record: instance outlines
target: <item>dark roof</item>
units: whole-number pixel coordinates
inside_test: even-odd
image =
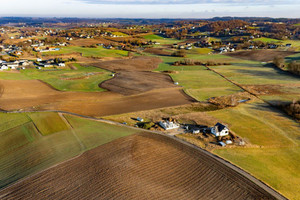
[[[215,126],[217,128],[218,132],[222,131],[223,129],[228,128],[226,126],[218,122]]]

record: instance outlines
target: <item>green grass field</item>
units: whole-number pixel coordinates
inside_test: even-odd
[[[12,128],[26,123],[31,121],[31,119],[25,114],[10,114],[0,113],[0,132],[7,130]]]
[[[231,130],[242,137],[253,145],[240,148],[230,148],[214,150],[214,153],[232,162],[268,184],[286,196],[291,199],[299,199],[300,184],[296,184],[300,182],[300,171],[299,167],[300,161],[300,150],[299,146],[300,142],[299,124],[282,113],[268,107],[268,105],[260,101],[257,101],[250,104],[244,104],[234,108],[223,110],[209,112],[207,113],[225,123],[229,124]]]
[[[126,37],[124,36],[129,36],[127,34],[120,32],[112,32],[112,34],[119,36]]]
[[[260,38],[256,38],[252,40],[255,41],[259,41],[267,43],[280,43],[283,41],[279,40],[270,38],[262,37]]]
[[[212,52],[212,49],[208,48],[194,48],[190,51],[193,53],[198,54],[208,54]]]
[[[21,73],[12,73],[8,71],[3,71],[1,72],[0,73],[0,79],[5,80],[29,80],[32,78],[27,77],[27,76]]]
[[[193,97],[199,101],[204,101],[211,97],[223,96],[233,94],[242,91],[238,87],[232,84],[213,72],[208,70],[203,66],[198,66],[199,70],[195,71],[180,71],[176,74],[170,74],[174,81],[179,82],[179,85],[184,87],[187,94]]]
[[[146,35],[142,37],[145,39],[155,41],[161,44],[173,44],[185,41],[183,40],[179,40],[171,38],[165,38],[161,36],[152,34],[153,35]]]
[[[27,114],[33,121],[36,127],[43,136],[44,136],[56,133],[70,129],[59,115],[58,113],[46,112],[42,112],[44,113],[31,113]]]
[[[58,163],[62,162],[93,148],[109,142],[115,139],[132,134],[137,133],[135,129],[129,129],[125,127],[121,127],[99,122],[66,115],[66,121],[61,121],[58,117],[57,113],[50,113],[6,114],[0,113],[1,120],[5,119],[7,123],[0,123],[0,130],[0,188],[7,186],[15,182],[20,179],[50,167]],[[73,129],[66,129],[67,125],[63,123],[68,121],[72,125]],[[10,122],[20,122],[12,126],[8,128],[6,124]],[[43,131],[43,134],[38,131],[38,129]],[[31,116],[32,122],[30,119],[27,115]]]
[[[87,149],[91,149],[114,140],[118,138],[130,135],[136,132],[135,130],[126,128],[127,127],[115,126],[110,124],[102,123],[95,121],[76,117],[69,115],[65,115],[65,117],[69,122],[74,129],[74,131],[80,140]]]
[[[274,84],[296,84],[300,83],[300,79],[294,76],[292,76],[288,73],[272,67],[266,67],[259,63],[248,62],[243,62],[245,63],[234,63],[234,65],[218,66],[210,67],[225,76],[231,80],[236,82],[240,84],[249,85],[253,85]]]
[[[31,79],[38,79],[43,81],[51,85],[55,88],[62,91],[72,91],[95,92],[106,91],[98,86],[102,82],[111,78],[111,72],[99,68],[93,67],[84,67],[78,64],[74,64],[78,70],[65,69],[61,69],[53,71],[54,70],[50,70],[42,69],[44,70],[30,69],[22,70],[22,74]]]
[[[59,51],[47,52],[43,53],[43,55],[56,55],[74,53],[81,53],[86,57],[94,56],[95,57],[120,57],[127,56],[128,54],[128,52],[123,50],[110,49],[102,48],[104,47],[91,48],[75,46],[67,46],[69,47],[64,47],[60,50]]]

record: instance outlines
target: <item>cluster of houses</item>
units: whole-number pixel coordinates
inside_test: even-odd
[[[32,61],[24,60],[19,60],[11,62],[7,62],[3,60],[0,60],[0,70],[16,69],[25,69],[25,67],[33,64],[33,62]]]
[[[22,54],[22,48],[17,46],[18,45],[0,45],[0,48],[3,53],[8,55],[18,56]]]
[[[41,69],[41,67],[55,67],[53,66],[65,67],[65,62],[56,60],[54,59],[43,60],[40,58],[38,58],[35,63],[38,67],[38,69]]]
[[[178,49],[182,49],[191,50],[192,49],[192,45],[194,44],[191,43],[188,43],[184,44],[179,44],[181,45],[177,44],[173,44],[172,47],[173,48]]]
[[[195,134],[202,132],[210,133],[217,137],[221,137],[229,135],[229,130],[227,126],[218,122],[218,123],[214,124],[216,125],[212,127],[200,126],[192,126],[194,127],[186,126],[184,127],[187,131],[188,132]],[[168,130],[177,129],[180,127],[180,124],[174,121],[166,120],[164,121],[160,121],[159,124],[164,130]]]

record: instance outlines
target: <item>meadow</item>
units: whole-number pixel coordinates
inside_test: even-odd
[[[64,47],[60,50],[58,51],[46,52],[42,54],[45,55],[58,55],[62,54],[79,53],[86,57],[92,57],[90,56],[97,57],[120,57],[127,56],[128,54],[128,52],[123,50],[111,49],[107,49],[103,47],[90,48],[86,47],[74,46],[67,46],[69,47]]]
[[[233,63],[233,65],[219,66],[215,66],[211,67],[211,68],[225,76],[229,79],[237,83],[244,85],[253,85],[274,84],[291,84],[300,83],[300,81],[298,77],[293,76],[289,73],[275,68],[274,67],[266,66],[257,62],[248,61],[250,62],[245,61],[244,63]]]
[[[300,179],[300,171],[299,167],[300,161],[300,150],[299,145],[300,143],[299,124],[285,115],[285,114],[275,109],[270,108],[269,106],[261,101],[255,101],[249,104],[244,104],[237,107],[217,111],[207,112],[208,114],[222,122],[229,125],[230,129],[240,136],[252,145],[239,148],[216,149],[213,152],[235,164],[242,168],[288,197],[292,199],[299,199],[300,197],[298,192],[300,189],[299,183]]]
[[[98,86],[102,82],[111,78],[111,72],[99,68],[93,67],[85,67],[78,64],[73,64],[76,68],[76,70],[72,70],[68,68],[53,70],[41,69],[43,70],[31,69],[21,70],[22,74],[31,79],[36,79],[41,80],[49,84],[55,88],[62,91],[72,91],[95,92],[106,91]]]
[[[161,44],[173,44],[182,42],[185,40],[179,40],[171,38],[167,38],[157,35],[151,34],[153,35],[146,35],[142,37],[147,40],[151,40]]]

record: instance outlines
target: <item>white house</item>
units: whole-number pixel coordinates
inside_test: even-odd
[[[0,66],[0,69],[3,70],[7,69],[9,68],[5,65],[1,65],[3,66]]]
[[[211,133],[217,137],[220,136],[225,136],[229,134],[229,129],[227,128],[228,127],[220,123],[218,123],[213,127],[211,127]]]
[[[41,58],[37,58],[37,62],[41,62],[43,60]]]
[[[179,128],[179,124],[173,122],[165,121],[161,121],[160,120],[159,125],[166,130],[169,130]]]
[[[65,63],[58,63],[58,66],[63,67],[65,67]]]

